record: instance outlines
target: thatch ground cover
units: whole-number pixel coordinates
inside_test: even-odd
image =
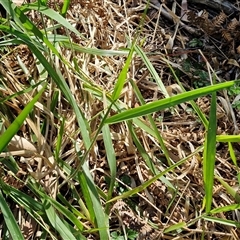
[[[30,4],[22,3],[16,7],[8,2],[2,3],[4,9],[1,20],[1,60],[0,64],[1,84],[1,127],[2,135],[0,139],[1,161],[1,238],[18,239],[239,239],[239,168],[239,112],[238,108],[239,48],[238,41],[239,27],[237,1],[228,3],[235,11],[232,15],[218,8],[214,10],[207,5],[197,5],[189,1],[189,7],[181,1],[150,5],[143,1],[103,1],[71,0],[68,6],[68,1],[40,1]]]

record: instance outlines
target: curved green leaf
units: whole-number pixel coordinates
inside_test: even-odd
[[[11,211],[8,206],[7,201],[6,203],[5,199],[2,194],[2,192],[0,189],[0,208],[4,218],[4,220],[6,224],[10,234],[12,238],[13,239],[24,240],[24,238]]]

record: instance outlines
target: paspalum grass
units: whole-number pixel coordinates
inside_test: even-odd
[[[0,205],[7,229],[3,232],[6,236],[10,234],[13,239],[25,239],[18,223],[8,204],[9,199],[19,206],[35,220],[41,230],[41,239],[86,239],[91,235],[104,240],[110,238],[111,227],[110,223],[111,207],[113,203],[119,200],[127,199],[145,190],[152,184],[160,179],[169,188],[177,192],[175,187],[165,176],[199,152],[203,151],[203,169],[205,196],[202,200],[206,210],[201,215],[189,222],[183,222],[174,224],[165,229],[163,233],[170,233],[189,226],[201,218],[206,220],[239,227],[237,222],[210,216],[218,213],[240,209],[239,203],[217,208],[212,207],[212,196],[214,181],[214,172],[216,148],[216,142],[239,142],[239,136],[216,136],[216,92],[233,86],[238,81],[228,81],[189,91],[184,91],[176,96],[170,96],[148,57],[137,43],[137,36],[129,42],[129,48],[121,50],[108,50],[84,47],[72,42],[69,37],[47,33],[62,25],[68,31],[74,32],[82,41],[86,40],[65,18],[70,2],[65,0],[60,13],[46,6],[47,1],[39,1],[17,7],[9,1],[2,1],[1,3],[8,13],[8,19],[1,19],[0,30],[8,36],[1,42],[0,46],[26,44],[34,56],[39,68],[44,70],[40,75],[41,82],[29,87],[22,86],[22,90],[0,100],[3,104],[9,100],[20,97],[25,94],[32,93],[32,99],[24,105],[22,110],[3,132],[0,138],[0,152],[7,151],[7,147],[13,136],[17,134],[24,122],[37,122],[34,116],[36,103],[44,104],[45,100],[43,93],[53,91],[51,104],[44,106],[48,115],[54,116],[58,124],[57,128],[58,135],[52,153],[48,156],[51,161],[50,166],[45,165],[49,172],[54,172],[63,178],[62,182],[59,182],[54,193],[47,192],[40,179],[29,176],[25,183],[31,194],[27,194],[15,187],[1,180]],[[206,128],[205,143],[189,155],[176,163],[172,162],[163,138],[158,130],[153,115],[156,112],[171,108],[186,102],[191,102],[198,115],[202,115],[202,123]],[[115,188],[117,173],[117,163],[111,128],[115,123],[120,123],[126,128],[138,152],[150,170],[152,177],[138,186],[129,189],[116,197]],[[111,91],[105,89],[90,78],[79,66],[76,58],[71,62],[59,51],[60,47],[71,51],[84,53],[87,60],[88,55],[101,57],[108,56],[126,56],[125,62]],[[146,68],[156,80],[158,87],[165,98],[146,103],[140,91],[134,81],[130,81],[134,93],[139,101],[140,105],[136,107],[129,107],[121,98],[132,61],[135,55],[141,58]],[[89,163],[90,156],[98,138],[102,138],[109,171],[102,170],[110,180],[107,192],[96,185]],[[154,138],[167,158],[167,165],[164,171],[160,171],[155,165],[138,136],[135,128],[140,128],[148,135]],[[67,71],[74,72],[76,78],[81,78],[85,97],[83,105],[77,98],[70,83],[66,81],[66,72],[62,72],[58,66],[59,62],[66,67]],[[51,28],[41,30],[30,20],[25,13],[30,10],[38,12],[42,16],[58,23]],[[67,111],[72,112],[72,118],[77,120],[74,124],[79,127],[75,132],[69,133],[67,129],[68,120],[57,110],[57,106],[64,105],[65,100],[69,105]],[[193,100],[206,95],[211,96],[211,107],[208,123],[207,118],[194,104]],[[75,156],[71,161],[64,161],[64,154],[62,146],[66,145],[66,137],[74,147]],[[43,118],[35,125],[39,130],[39,136],[35,135],[36,143],[44,131],[47,137],[47,126],[49,119],[43,114],[39,114]],[[83,106],[91,106],[92,101],[102,102],[103,108],[97,115],[89,116],[90,109]],[[3,168],[15,170],[14,174],[16,177],[18,162],[12,157],[11,160],[2,159]],[[221,178],[217,178],[232,196],[236,193]],[[68,201],[60,190],[63,186],[67,186],[67,193],[73,204]],[[230,144],[229,148],[234,163],[236,164],[236,158]],[[81,144],[75,139],[76,133],[81,134]],[[98,123],[93,130],[92,126],[95,119]],[[143,119],[146,115],[147,123]],[[51,128],[55,128],[54,121]],[[55,179],[51,184],[56,184]],[[113,111],[115,115],[110,115]],[[45,139],[47,143],[50,139]],[[41,111],[45,111],[43,107]]]

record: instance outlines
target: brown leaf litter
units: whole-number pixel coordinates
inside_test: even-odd
[[[222,8],[217,10],[205,5],[200,0],[196,6],[195,1],[188,1],[188,6],[184,8],[188,18],[180,19],[184,15],[181,6],[181,1],[165,1],[150,6],[142,28],[138,33],[139,43],[148,56],[171,95],[179,94],[180,88],[169,69],[168,62],[178,74],[180,81],[187,90],[193,89],[195,83],[200,81],[196,69],[201,73],[207,72],[206,59],[218,75],[218,79],[237,79],[239,75],[239,40],[238,36],[240,24],[235,12],[231,15]],[[119,200],[112,205],[110,216],[110,230],[132,229],[140,233],[138,239],[199,239],[204,232],[206,239],[237,239],[240,235],[239,229],[201,220],[197,218],[202,211],[202,200],[204,195],[202,171],[202,153],[200,152],[165,176],[177,190],[176,193],[159,180],[137,195],[127,200]],[[51,197],[56,197],[57,192],[65,188],[59,183],[66,179],[65,173],[55,167],[52,152],[56,145],[58,129],[61,123],[56,114],[66,118],[60,156],[65,162],[73,166],[77,165],[75,148],[72,139],[78,140],[80,148],[84,149],[76,118],[70,106],[64,97],[60,97],[55,110],[55,116],[45,106],[50,106],[55,86],[52,82],[43,98],[33,111],[34,119],[28,119],[22,127],[19,134],[23,142],[32,144],[32,133],[39,137],[33,150],[37,157],[32,161],[20,160],[24,174],[18,176],[25,180],[25,173],[28,172],[40,182]],[[146,6],[146,1],[98,0],[94,1],[80,0],[73,0],[66,17],[69,21],[85,38],[84,40],[72,33],[70,35],[73,41],[83,46],[101,49],[116,49],[128,47],[126,36],[133,39],[141,22],[142,14]],[[59,61],[56,61],[78,104],[85,114],[86,119],[90,122],[91,132],[95,132],[99,123],[98,114],[104,109],[101,101],[90,95],[86,88],[86,82],[90,81],[106,91],[111,91],[126,59],[120,56],[112,57],[89,56],[85,53],[73,52],[61,47],[60,51],[70,62],[74,57],[88,79],[83,80],[73,71]],[[194,152],[204,142],[205,130],[187,103],[177,106],[175,110],[170,109],[155,113],[154,117],[172,160],[176,162]],[[127,125],[122,123],[111,126],[111,135],[117,160],[117,179],[119,186],[125,189],[133,188],[149,180],[153,175],[129,134]],[[6,55],[1,56],[0,72],[4,78],[5,89],[1,88],[2,97],[7,97],[29,85],[32,75],[36,79],[40,76],[35,60],[27,46],[21,45],[14,48]],[[136,82],[146,102],[150,102],[164,97],[138,55],[133,60],[128,76]],[[100,134],[88,159],[95,182],[106,193],[108,189],[106,181],[109,171],[102,137]],[[233,134],[239,126],[236,110],[231,110],[224,94],[220,93],[218,104],[218,134]],[[158,171],[165,171],[167,161],[155,139],[142,129],[136,129],[136,134]],[[216,168],[220,175],[233,186],[238,185],[235,179],[236,169],[231,162],[226,144],[221,143],[217,144],[217,155]],[[12,118],[16,117],[24,106],[31,98],[31,93],[10,99],[5,103],[12,111],[4,125],[8,126]],[[215,182],[213,206],[217,207],[235,203],[219,183]],[[130,84],[126,83],[121,99],[129,108],[140,104],[133,92]],[[21,226],[27,240],[37,230],[30,218],[26,217]],[[180,222],[187,222],[189,226],[183,228],[181,233],[173,232],[169,234],[164,233],[165,228]],[[202,112],[208,116],[210,106],[208,97],[201,97],[196,102]],[[43,136],[39,129],[39,122],[41,118],[46,119],[48,131]],[[219,214],[222,219],[236,220],[237,215],[233,212],[228,214]],[[199,39],[203,45],[192,48],[189,45],[194,38]],[[29,13],[32,21],[38,23],[40,15]],[[63,27],[57,30],[59,34],[68,34]],[[89,234],[88,239],[98,239],[96,235]],[[12,181],[12,176],[4,178],[6,182]],[[56,1],[48,5],[56,9]],[[124,180],[125,176],[130,180],[127,184]],[[27,72],[22,69],[21,64],[25,66]],[[199,53],[198,48],[202,50],[203,56]],[[23,146],[18,150],[25,150]],[[238,153],[240,146],[236,146]],[[115,195],[119,194],[116,188]]]

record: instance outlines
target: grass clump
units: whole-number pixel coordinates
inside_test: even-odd
[[[234,111],[231,119],[226,112],[219,114],[218,109],[222,110],[217,100],[226,89],[234,88],[239,81],[219,81],[214,70],[206,60],[206,66],[209,82],[209,86],[193,89],[188,84],[189,78],[179,79],[175,73],[176,68],[184,72],[180,65],[161,52],[156,55],[149,53],[146,45],[148,33],[147,12],[144,5],[137,7],[101,1],[64,1],[39,1],[17,5],[9,1],[1,3],[7,15],[1,18],[1,61],[0,65],[1,81],[1,134],[0,138],[1,174],[0,208],[4,220],[1,223],[1,238],[10,237],[14,239],[109,239],[175,239],[179,237],[187,239],[226,236],[239,236],[239,225],[233,213],[239,210],[239,197],[235,187],[238,183],[239,173],[235,145],[239,141],[239,137],[228,129],[220,130],[222,118],[229,124],[234,118]],[[138,15],[132,15],[126,9],[143,13]],[[239,124],[235,121],[235,131]],[[205,98],[206,104],[202,104]]]

